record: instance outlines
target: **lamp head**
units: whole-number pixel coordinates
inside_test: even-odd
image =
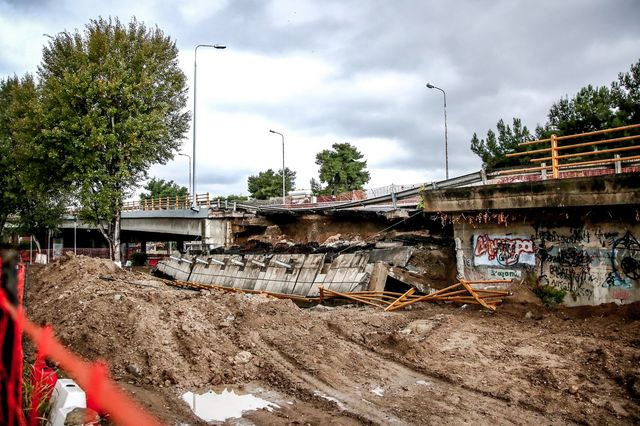
[[[431,83],[427,83],[426,86],[428,88],[432,89],[436,86],[433,86]]]
[[[226,45],[224,45],[214,44],[213,47],[217,49],[226,49]]]
[[[269,130],[270,133],[277,133],[273,130]]]

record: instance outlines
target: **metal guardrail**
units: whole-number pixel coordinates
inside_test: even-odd
[[[424,190],[449,188],[483,182],[486,178],[483,171],[479,171],[447,180],[440,181],[393,193],[367,199],[348,202],[336,203],[331,205],[296,208],[292,206],[278,206],[260,207],[258,208],[239,203],[238,207],[259,211],[286,212],[313,212],[354,208],[380,204],[387,202],[392,202],[402,199],[417,196]]]
[[[389,193],[369,198],[355,200],[322,202],[316,203],[312,206],[304,205],[299,206],[293,205],[277,205],[258,203],[252,201],[232,202],[212,198],[209,193],[197,194],[195,207],[200,208],[242,209],[252,211],[291,212],[313,212],[354,208],[380,204],[388,202],[394,205],[400,200],[412,197],[418,196],[421,190],[447,188],[473,184],[486,180],[482,171],[436,182],[421,184],[412,184],[410,188],[395,192],[396,185],[392,185],[382,188],[389,188]],[[190,196],[183,197],[165,197],[140,201],[131,201],[123,203],[123,211],[177,209],[190,209],[192,205]]]
[[[542,148],[526,151],[510,153],[505,156],[509,158],[542,154],[549,154],[548,156],[529,159],[533,163],[542,163],[542,166],[505,170],[496,172],[500,175],[518,174],[530,172],[551,170],[553,178],[560,178],[560,169],[567,168],[601,165],[613,163],[620,164],[631,161],[640,161],[640,155],[621,157],[618,153],[633,151],[640,151],[640,144],[636,144],[640,134],[622,136],[613,138],[563,145],[559,145],[560,141],[573,140],[585,137],[604,135],[637,129],[640,129],[640,123],[619,127],[572,135],[560,136],[552,134],[550,138],[519,143],[518,146],[528,146],[549,143],[549,147]],[[572,162],[565,160],[604,154],[614,154],[615,157],[584,161]],[[618,143],[632,141],[634,145],[598,150],[599,145]],[[591,151],[574,152],[560,155],[560,151],[574,150],[586,147],[594,147],[595,149]],[[545,165],[547,161],[551,162],[550,166]]]

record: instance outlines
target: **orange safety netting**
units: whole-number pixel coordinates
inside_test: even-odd
[[[87,397],[87,406],[101,413],[107,413],[113,422],[120,425],[158,425],[158,421],[144,410],[108,377],[108,367],[106,363],[99,361],[91,363],[81,358],[64,347],[55,337],[51,326],[41,327],[32,322],[25,314],[22,305],[22,296],[24,285],[25,269],[24,265],[18,265],[18,303],[15,307],[10,301],[4,289],[0,286],[0,342],[5,342],[5,338],[12,338],[11,367],[10,371],[6,371],[5,366],[7,360],[3,358],[0,368],[0,387],[7,396],[6,404],[0,405],[0,410],[5,407],[7,412],[0,411],[0,418],[10,425],[27,425],[22,408],[22,337],[23,333],[34,342],[37,350],[36,371],[42,370],[46,358],[54,361],[85,390]],[[37,408],[42,395],[42,383],[34,383],[31,405],[30,425],[36,425],[38,420]],[[42,380],[42,375],[34,374],[34,379]]]

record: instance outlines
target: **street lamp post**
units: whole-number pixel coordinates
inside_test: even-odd
[[[205,44],[198,44],[194,50],[194,76],[193,111],[193,142],[192,165],[192,182],[191,186],[192,190],[192,208],[197,210],[196,199],[196,187],[195,183],[196,179],[196,105],[197,83],[197,52],[199,47],[208,47],[218,49],[225,49],[226,46],[217,44],[213,45]]]
[[[448,146],[447,123],[446,100],[446,92],[441,88],[433,85],[427,82],[426,87],[430,89],[435,89],[439,90],[443,93],[444,103],[444,113],[445,135],[445,165],[446,179],[450,178],[449,177],[448,166]]]
[[[189,192],[187,193],[191,194],[192,184],[192,169],[191,156],[187,154],[183,153],[178,153],[179,156],[184,156],[188,158],[189,164],[188,162],[189,176],[189,182],[188,184],[189,188]]]
[[[281,133],[273,130],[269,130],[270,133],[278,134],[281,136],[282,140],[282,203],[284,206],[285,202],[285,198],[286,194],[285,189],[285,168],[284,139],[284,135]]]

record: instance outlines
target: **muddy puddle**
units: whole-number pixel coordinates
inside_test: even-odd
[[[205,421],[210,422],[222,422],[230,419],[239,418],[244,414],[253,411],[261,409],[265,409],[269,411],[281,407],[275,403],[257,396],[253,393],[242,390],[235,389],[229,386],[215,389],[205,392],[186,392],[181,395],[181,399],[186,402],[196,416]]]

